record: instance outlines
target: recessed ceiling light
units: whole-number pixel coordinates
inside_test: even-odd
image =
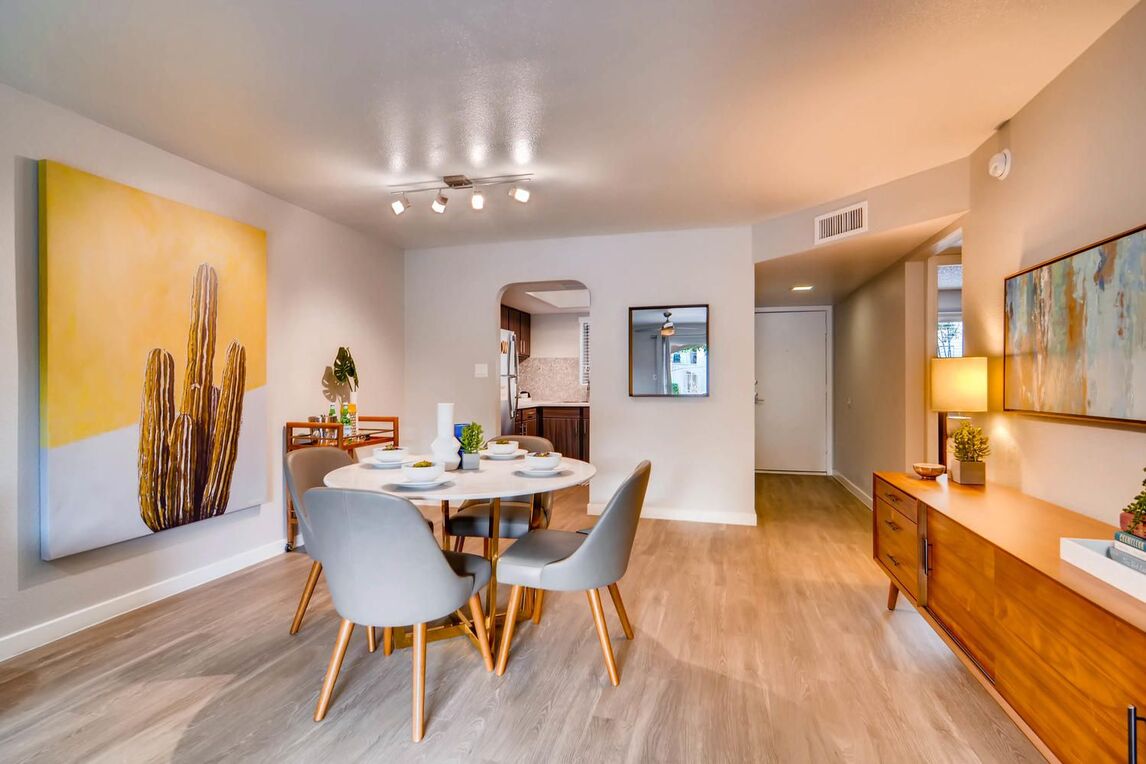
[[[444,194],[439,193],[431,204],[431,209],[436,213],[441,214],[445,212],[448,199]]]
[[[812,291],[815,287],[812,285],[796,285],[791,288],[791,291],[796,292],[803,292]]]
[[[484,208],[484,195],[482,191],[474,188],[471,200],[472,209],[479,211]]]
[[[400,215],[408,209],[411,205],[407,197],[404,194],[393,201],[392,200],[391,207],[395,215]]]
[[[509,196],[519,203],[528,203],[530,196],[530,191],[522,185],[513,185],[509,191]]]

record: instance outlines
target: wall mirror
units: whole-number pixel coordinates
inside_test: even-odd
[[[708,395],[709,383],[709,343],[708,332],[709,310],[708,305],[685,305],[629,308],[629,395],[633,397],[703,397]]]

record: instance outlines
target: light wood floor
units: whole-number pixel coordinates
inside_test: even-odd
[[[426,738],[420,745],[410,742],[410,664],[408,651],[368,654],[361,629],[356,631],[325,722],[310,719],[338,624],[322,583],[299,635],[290,638],[287,629],[310,562],[303,554],[288,554],[0,664],[0,760],[5,762],[444,761],[1022,762],[1042,759],[915,612],[902,600],[896,613],[885,611],[886,580],[871,561],[870,513],[828,477],[758,476],[758,528],[641,521],[631,568],[621,585],[637,639],[626,643],[608,597],[605,610],[623,678],[619,688],[610,687],[584,595],[548,595],[543,625],[520,624],[506,676],[486,673],[474,648],[464,639],[430,644],[428,653]],[[557,527],[586,527],[585,492],[572,492],[558,502]]]

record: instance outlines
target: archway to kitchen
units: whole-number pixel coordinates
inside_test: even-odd
[[[511,283],[502,288],[500,300],[499,411],[499,434],[537,435],[552,441],[554,450],[572,458],[588,460],[590,451],[590,292],[582,282],[570,280]]]

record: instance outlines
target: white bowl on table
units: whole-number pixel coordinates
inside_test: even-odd
[[[391,464],[400,462],[406,459],[408,453],[408,449],[404,447],[377,447],[373,449],[373,458],[378,462],[384,464]]]
[[[525,469],[531,471],[536,471],[555,470],[561,463],[562,455],[554,450],[549,452],[531,452],[525,456]]]
[[[407,482],[412,483],[427,483],[432,482],[444,474],[445,468],[444,462],[434,462],[429,466],[414,466],[420,462],[411,462],[402,466],[402,472]]]
[[[515,454],[519,447],[518,442],[513,440],[492,440],[487,443],[487,449],[491,454],[501,456]]]

